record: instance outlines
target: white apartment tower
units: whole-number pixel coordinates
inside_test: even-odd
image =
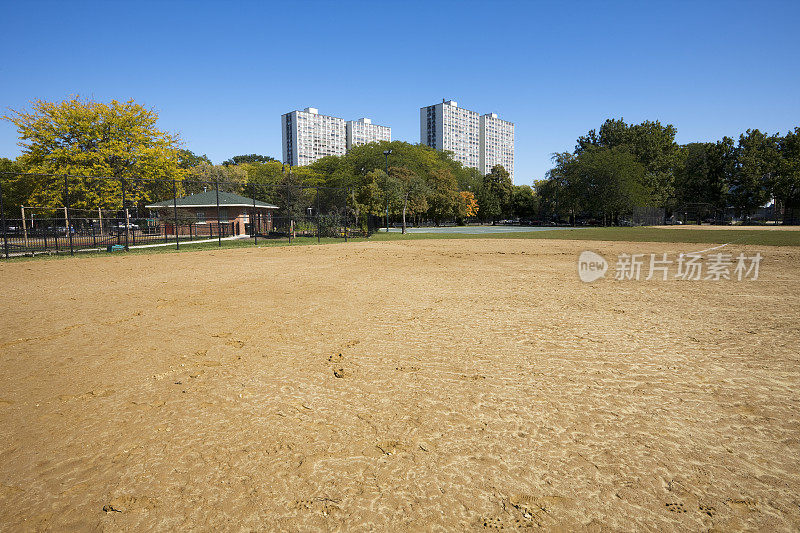
[[[346,154],[346,125],[344,119],[319,114],[317,109],[309,107],[301,111],[294,111],[282,115],[281,120],[283,152],[283,162],[295,166],[302,166],[310,164],[323,157],[333,155],[340,156]]]
[[[420,142],[439,150],[452,151],[453,159],[469,167],[477,168],[484,174],[488,174],[495,165],[500,164],[508,171],[513,183],[514,171],[514,124],[498,118],[497,114],[488,114],[479,117],[478,113],[459,107],[456,101],[444,101],[439,104],[420,108]]]
[[[480,160],[480,122],[478,113],[463,108],[459,108],[457,102],[451,100],[425,107],[420,108],[420,142],[439,150],[449,151],[453,153],[453,159],[469,167],[479,168]]]
[[[391,141],[391,128],[389,127],[373,124],[370,118],[361,118],[355,121],[347,121],[346,126],[346,147],[349,151],[352,147],[367,144],[372,142]]]
[[[500,119],[497,114],[491,113],[480,117],[481,142],[480,147],[480,166],[478,167],[483,174],[488,174],[495,165],[501,165],[508,171],[513,184],[514,174],[514,123]]]

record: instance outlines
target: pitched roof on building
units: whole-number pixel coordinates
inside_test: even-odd
[[[151,209],[164,208],[171,208],[174,204],[178,207],[217,207],[217,191],[211,190],[176,199],[175,203],[171,199],[146,205],[145,208]],[[219,191],[219,207],[253,207],[254,204],[257,208],[278,209],[278,207],[270,204],[242,196],[234,193]]]

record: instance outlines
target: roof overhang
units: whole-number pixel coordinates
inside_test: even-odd
[[[164,208],[168,209],[179,208],[216,208],[218,204],[186,205],[163,205],[152,204],[144,206],[147,209],[160,209]],[[278,206],[266,205],[257,205],[253,206],[252,204],[219,204],[219,208],[228,207],[242,207],[264,209],[278,209]]]

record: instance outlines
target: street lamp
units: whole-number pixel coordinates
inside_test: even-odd
[[[389,208],[388,185],[388,156],[392,153],[391,149],[383,151],[385,158],[386,188],[385,186],[386,204],[386,231],[389,232],[389,223],[388,219],[389,213]]]

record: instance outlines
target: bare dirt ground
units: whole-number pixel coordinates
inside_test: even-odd
[[[758,282],[600,281],[586,285],[577,280],[576,255],[587,247],[609,257],[621,252],[695,251],[703,245],[472,239],[350,244],[8,263],[0,265],[0,530],[52,530],[462,530],[556,528],[571,530],[797,530],[800,526],[800,248],[749,248],[765,255]]]

